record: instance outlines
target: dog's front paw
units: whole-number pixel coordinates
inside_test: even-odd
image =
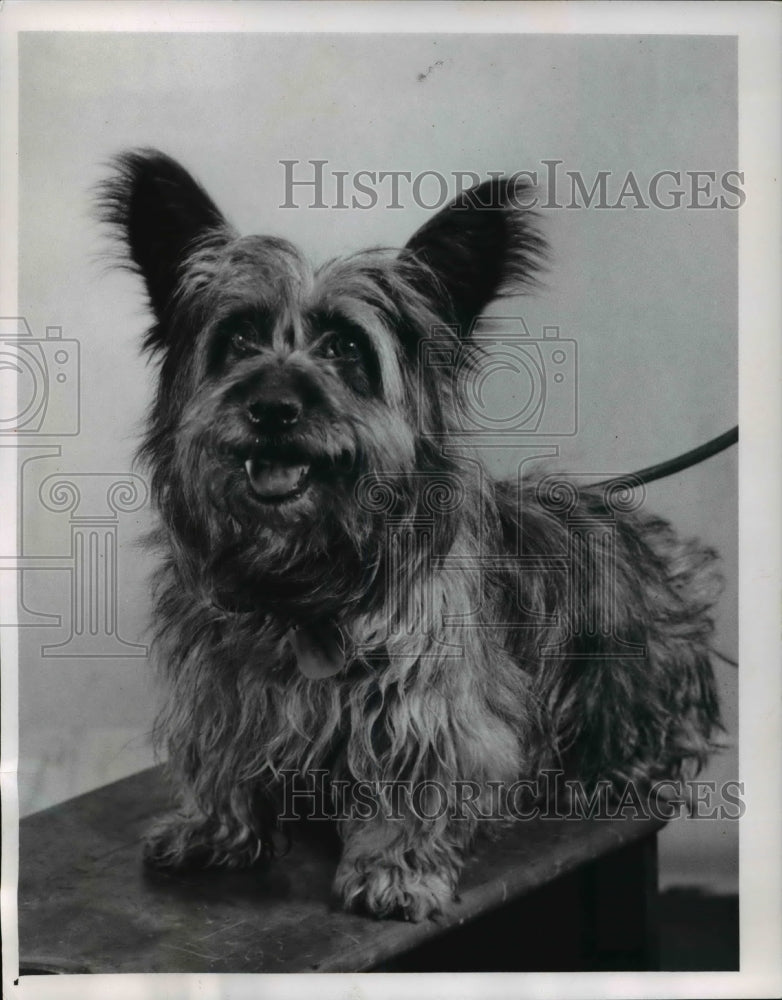
[[[253,832],[246,828],[229,831],[225,825],[209,819],[194,819],[178,816],[161,822],[148,832],[143,847],[143,859],[146,864],[155,868],[188,869],[220,866],[233,868],[250,866],[266,855],[262,842]]]
[[[363,863],[357,865],[355,861],[343,861],[338,868],[333,891],[345,909],[356,912],[364,912],[379,918],[395,918],[416,922],[439,915],[454,898],[455,890],[454,880],[445,871],[431,871],[425,872],[379,859],[371,862],[360,859]]]

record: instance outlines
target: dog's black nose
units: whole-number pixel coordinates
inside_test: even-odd
[[[248,404],[247,409],[251,422],[269,431],[290,429],[298,423],[302,412],[302,407],[299,401],[291,397],[277,399],[264,399],[256,400]]]

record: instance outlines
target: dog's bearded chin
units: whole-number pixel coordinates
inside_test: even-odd
[[[300,462],[296,463],[266,460],[259,457],[249,457],[245,463],[245,468],[251,488],[258,499],[266,503],[278,503],[294,499],[302,495],[310,484],[310,464]]]

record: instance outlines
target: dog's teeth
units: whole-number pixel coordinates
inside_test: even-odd
[[[245,467],[251,487],[258,497],[264,500],[273,501],[285,499],[297,493],[305,480],[310,468],[308,464],[289,465],[251,458],[245,462]]]

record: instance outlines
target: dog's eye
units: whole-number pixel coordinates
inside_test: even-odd
[[[247,354],[252,348],[252,343],[245,333],[239,331],[235,331],[231,334],[230,341],[231,347],[237,354]]]
[[[265,310],[257,306],[249,309],[229,314],[219,322],[216,340],[218,349],[222,353],[221,357],[224,361],[230,356],[241,357],[254,353],[266,339],[269,323],[269,318]]]
[[[359,362],[362,358],[361,346],[358,337],[352,333],[344,332],[332,334],[326,342],[324,349],[325,356],[330,359],[354,363]]]

